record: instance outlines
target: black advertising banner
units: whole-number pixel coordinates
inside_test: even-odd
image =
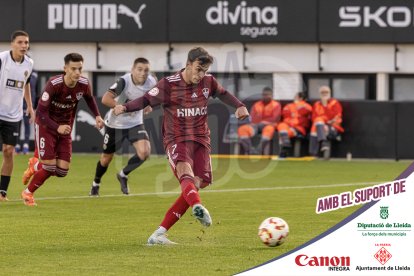
[[[25,1],[25,8],[24,12],[26,29],[30,33],[32,41],[61,42],[76,41],[89,42],[93,41],[110,42],[163,42],[167,40],[167,34],[166,25],[167,21],[166,0],[81,0],[37,0],[35,1]]]
[[[2,0],[0,3],[0,41],[10,41],[11,34],[16,30],[23,29],[23,0]]]
[[[319,0],[319,33],[321,42],[374,42],[395,43],[414,42],[414,0],[338,0],[334,1],[330,0]]]
[[[360,43],[414,43],[414,0],[236,0],[232,1],[210,0],[74,0],[5,0],[0,2],[0,41],[9,41],[11,33],[17,29],[24,29],[29,32],[31,42],[246,42],[264,42],[311,43],[315,42]]]
[[[235,41],[244,42],[317,42],[316,31],[317,26],[316,11],[316,0],[276,0],[246,1],[241,0],[237,1],[228,1],[206,0],[202,1],[188,0],[175,0],[169,2],[169,39],[173,42],[231,42]]]

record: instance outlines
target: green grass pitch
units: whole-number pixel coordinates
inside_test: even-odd
[[[346,217],[359,207],[352,207],[319,215],[315,214],[316,199],[323,196],[349,191],[378,182],[385,182],[394,179],[409,165],[408,161],[399,162],[389,161],[281,161],[259,160],[213,159],[214,185],[201,192],[203,202],[213,217],[213,226],[204,230],[188,212],[170,231],[169,237],[180,245],[167,247],[159,246],[146,246],[146,239],[156,228],[179,192],[178,183],[172,176],[167,160],[161,157],[153,157],[129,176],[131,196],[122,196],[115,175],[128,158],[116,157],[102,181],[100,198],[89,198],[88,194],[99,155],[85,155],[75,154],[73,158],[71,168],[66,178],[52,178],[34,194],[39,206],[32,208],[24,206],[19,196],[24,187],[21,183],[21,176],[26,166],[28,156],[16,156],[14,171],[9,189],[9,203],[0,202],[0,259],[2,275],[228,275],[234,274],[269,260],[291,250],[318,235]],[[257,235],[257,229],[262,220],[271,216],[278,216],[286,220],[290,227],[290,234],[285,244],[275,248],[268,248],[261,243]],[[342,187],[334,184],[350,183]]]

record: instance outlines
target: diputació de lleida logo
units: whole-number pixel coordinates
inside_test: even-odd
[[[389,216],[388,208],[390,207],[386,206],[380,206],[380,217],[383,219],[387,219]]]

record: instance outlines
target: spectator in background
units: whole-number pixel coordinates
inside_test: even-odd
[[[238,130],[238,134],[240,139],[240,144],[245,154],[252,154],[252,145],[251,138],[257,134],[261,134],[261,140],[258,148],[263,155],[270,155],[270,141],[272,140],[277,124],[280,120],[281,114],[281,106],[279,102],[273,99],[273,92],[271,88],[265,87],[262,93],[262,99],[256,102],[252,107],[250,112],[251,116],[251,123],[240,126]]]
[[[23,112],[24,136],[23,145],[17,144],[15,148],[16,153],[20,153],[27,154],[29,151],[29,142],[31,131],[31,127],[30,120],[29,116],[26,115],[27,106],[25,100],[23,102]],[[32,99],[32,107],[35,108],[36,103],[37,91],[37,87],[38,73],[35,71],[33,71],[30,78],[31,97]]]
[[[330,150],[330,144],[328,140],[336,139],[340,133],[345,132],[341,125],[342,121],[342,106],[339,101],[331,97],[331,89],[327,86],[321,86],[319,90],[321,100],[316,102],[313,106],[312,117],[312,124],[310,142],[310,148],[309,150],[310,154],[316,156],[319,151],[319,143],[320,145],[320,151],[325,151]]]
[[[287,152],[291,146],[291,138],[295,138],[299,135],[306,136],[307,132],[309,129],[311,122],[312,106],[305,101],[305,94],[302,92],[298,92],[295,96],[293,102],[285,106],[282,111],[283,121],[278,124],[277,129],[279,133],[279,143],[281,147],[280,157],[287,157]]]

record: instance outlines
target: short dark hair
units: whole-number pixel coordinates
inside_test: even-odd
[[[26,32],[22,30],[17,30],[13,32],[11,36],[11,40],[12,42],[17,38],[15,37],[22,36],[29,37],[29,34]]]
[[[267,86],[263,88],[262,93],[269,92],[273,93],[273,89]]]
[[[305,92],[298,92],[297,95],[300,99],[305,100],[306,99],[306,95]]]
[[[148,64],[149,64],[149,62],[146,58],[140,57],[139,57],[135,59],[133,65],[134,66],[139,63]]]
[[[82,61],[83,63],[83,58],[81,54],[77,53],[71,53],[67,54],[64,58],[65,65],[66,64],[67,64],[71,61],[75,62],[79,62]]]
[[[196,48],[192,48],[188,53],[188,55],[187,62],[191,62],[191,63],[198,60],[199,61],[201,65],[212,64],[213,62],[213,58],[204,48],[200,47],[194,47]]]

